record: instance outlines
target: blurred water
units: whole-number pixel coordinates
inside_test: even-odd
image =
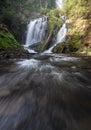
[[[62,9],[63,0],[56,0],[55,3],[56,1],[56,5],[58,9]]]
[[[57,34],[56,40],[54,45],[47,50],[43,52],[45,53],[52,53],[53,48],[57,46],[59,43],[63,43],[65,41],[67,30],[65,22],[60,29]]]
[[[40,42],[43,40],[44,40],[45,35],[45,31],[47,27],[47,20],[46,16],[39,18],[32,21],[30,21],[29,25],[28,23],[28,28],[26,40],[25,47],[29,47],[30,46],[33,44]]]
[[[49,54],[45,54],[41,53],[43,54],[37,54],[33,55],[30,59],[12,60],[1,60],[0,63],[0,130],[90,130],[91,128],[91,57],[81,57],[62,55]]]

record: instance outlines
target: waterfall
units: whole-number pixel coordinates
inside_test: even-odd
[[[26,41],[25,47],[28,47],[35,43],[41,42],[44,38],[45,36],[45,32],[47,24],[47,18],[45,17],[41,17],[43,18],[39,18],[33,21],[30,21],[29,26],[28,24],[28,29]]]
[[[57,45],[60,43],[64,42],[65,41],[67,30],[65,22],[62,27],[60,29],[57,35],[55,44],[46,51],[44,52],[47,53],[52,53],[52,49]]]
[[[44,52],[45,53],[52,53],[52,50],[56,45],[65,41],[67,30],[65,22],[60,29],[57,34],[56,40],[54,44],[54,45]],[[62,9],[62,6],[63,0],[56,0],[55,3],[56,1],[56,5],[58,9]],[[64,23],[66,19],[66,17],[65,16],[61,16],[60,14],[60,18]]]
[[[56,41],[54,45],[44,52],[47,53],[52,53],[52,50],[56,45],[65,41],[65,39],[67,31],[66,24],[64,23],[62,27],[60,29],[57,35]]]
[[[59,43],[63,42],[65,39],[67,31],[66,24],[64,23],[62,27],[62,29],[61,27],[57,35],[56,42],[54,46],[55,46]],[[62,9],[63,0],[56,0],[56,5],[58,9]],[[61,18],[63,22],[67,19],[65,18],[67,17],[60,15],[60,19]]]
[[[57,35],[56,41],[56,45],[57,44],[62,42],[66,40],[65,39],[67,31],[67,30],[65,22],[62,27],[59,31]]]
[[[44,16],[44,17],[39,18],[32,21],[30,21],[30,23],[28,25],[28,29],[27,33],[26,44],[24,45],[25,49],[26,49],[30,52],[34,52],[34,50],[28,48],[30,47],[30,46],[36,43],[38,43],[44,40],[47,26],[47,17]],[[53,48],[58,44],[63,42],[65,39],[67,30],[66,25],[65,23],[64,23],[62,27],[60,29],[56,37],[56,40],[53,46],[46,51],[45,52],[51,53]],[[56,0],[55,3],[56,3],[56,7],[59,9],[62,9],[62,6],[63,0]],[[60,19],[64,20],[62,21],[65,22],[65,17],[66,16],[60,16]]]
[[[62,6],[63,0],[56,0],[55,2],[58,9],[62,9]]]

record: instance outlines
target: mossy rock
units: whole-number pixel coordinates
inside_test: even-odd
[[[15,57],[21,57],[22,55],[26,55],[29,53],[22,47],[24,46],[22,46],[16,41],[14,37],[9,31],[5,25],[4,26],[0,25],[0,57],[6,58]]]
[[[45,46],[46,41],[41,41],[43,42],[36,43],[30,46],[30,48],[36,51],[37,52],[42,52],[46,49]]]

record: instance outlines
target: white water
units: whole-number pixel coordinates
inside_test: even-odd
[[[35,43],[41,42],[44,38],[45,36],[45,32],[47,25],[47,18],[45,17],[41,17],[43,18],[39,18],[33,21],[30,21],[29,26],[28,24],[28,29],[26,41],[25,47],[28,47]]]
[[[20,61],[17,63],[20,67],[21,68],[22,67],[23,68],[27,67],[28,69],[28,67],[32,69],[36,69],[38,67],[39,61],[34,59],[29,59],[31,60],[26,60]]]
[[[57,35],[56,44],[60,43],[64,41],[65,41],[65,39],[67,31],[66,24],[64,23],[62,27],[59,31]]]
[[[35,51],[31,49],[30,51],[29,46],[31,46],[33,44],[41,42],[45,37],[46,30],[47,26],[47,19],[44,15],[44,17],[36,19],[37,20],[31,21],[30,22],[28,26],[28,29],[26,41],[26,44],[24,45],[25,49],[26,49],[31,53],[35,53]],[[52,53],[52,49],[58,44],[63,42],[65,39],[67,31],[66,24],[63,24],[63,25],[60,29],[57,35],[56,40],[53,46],[43,53]],[[62,9],[62,6],[63,0],[56,0],[55,2],[58,9]],[[65,20],[65,16],[60,16],[60,17],[64,22]]]
[[[56,45],[65,41],[67,30],[65,22],[59,31],[57,35],[56,41],[54,45],[46,51],[43,53],[52,53],[52,50]]]
[[[62,9],[62,6],[63,0],[56,0],[56,5],[58,9]]]
[[[64,23],[62,27],[60,29],[57,35],[55,44],[54,45],[44,52],[45,53],[52,53],[52,50],[56,45],[65,41],[67,31],[66,24]],[[55,3],[56,3],[56,7],[59,9],[62,9],[63,7],[62,8],[63,4],[63,0],[56,0]],[[65,21],[66,19],[66,17],[65,16],[61,16],[60,14],[60,19],[61,17],[62,21]]]

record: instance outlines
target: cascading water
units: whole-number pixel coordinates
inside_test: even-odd
[[[67,31],[66,25],[65,22],[59,31],[57,35],[56,41],[54,45],[46,51],[44,52],[47,53],[52,53],[52,49],[58,44],[64,41],[65,41],[65,39]]]
[[[62,6],[63,0],[56,0],[55,2],[58,9],[62,9]]]
[[[34,52],[34,50],[29,49],[29,46],[33,45],[33,44],[41,42],[45,37],[45,34],[47,26],[47,17],[44,16],[44,17],[36,19],[37,20],[31,21],[30,22],[28,26],[28,30],[27,34],[26,43],[24,46],[29,52]],[[65,39],[66,34],[67,30],[65,22],[59,31],[57,35],[56,40],[53,46],[46,51],[44,52],[51,53],[53,48],[58,44],[64,41]],[[55,2],[58,9],[62,9],[62,6],[63,0],[56,0]],[[60,17],[64,22],[65,20],[64,16],[60,16]]]
[[[25,47],[28,47],[32,45],[33,44],[40,42],[44,39],[45,35],[45,32],[47,24],[47,18],[45,17],[41,17],[43,18],[39,18],[33,21],[30,21],[29,26],[28,24],[28,29],[26,41]]]
[[[65,42],[65,39],[67,31],[66,24],[64,23],[60,29],[57,35],[56,40],[54,44],[54,45],[44,52],[45,53],[52,53],[52,49],[58,44],[63,42],[64,40]],[[56,0],[55,3],[56,1],[56,5],[58,9],[62,9],[62,4],[63,0]],[[65,16],[60,16],[60,18],[61,18],[63,22],[67,19],[66,18]]]
[[[61,42],[65,41],[65,37],[67,32],[66,24],[64,23],[62,27],[59,31],[57,35],[56,44],[60,43]]]

